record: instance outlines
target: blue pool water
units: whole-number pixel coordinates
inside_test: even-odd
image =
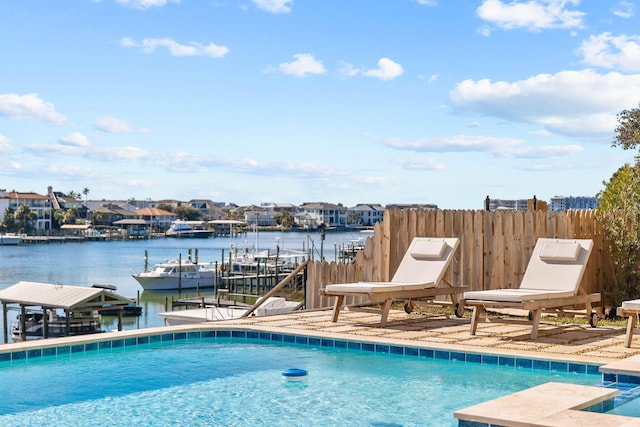
[[[204,338],[103,349],[0,362],[0,425],[103,425],[276,426],[429,426],[458,425],[452,414],[455,410],[550,381],[597,385],[601,383],[601,375],[464,362],[340,348],[290,344],[253,339]],[[280,376],[283,371],[292,367],[308,370],[308,375],[304,381],[289,381]]]

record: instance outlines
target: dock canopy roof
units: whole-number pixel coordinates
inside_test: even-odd
[[[76,286],[22,281],[0,291],[0,301],[4,304],[19,304],[25,306],[39,306],[47,308],[59,308],[71,311],[96,310],[104,307],[123,306],[131,303],[131,299],[121,296],[103,288],[82,287]]]

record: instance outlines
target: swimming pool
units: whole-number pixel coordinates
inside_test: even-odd
[[[595,385],[602,383],[596,367],[502,357],[308,338],[276,334],[219,331],[213,336],[204,333],[174,334],[59,347],[54,350],[41,350],[15,354],[0,364],[0,425],[222,425],[229,426],[280,425],[336,425],[401,426],[458,425],[452,415],[455,410],[550,381]],[[292,367],[308,370],[308,377],[303,381],[288,381],[281,378],[282,371]]]

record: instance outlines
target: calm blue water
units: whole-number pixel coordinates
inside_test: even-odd
[[[107,425],[272,426],[430,426],[458,425],[452,416],[455,410],[550,381],[595,385],[600,383],[600,375],[571,374],[541,370],[398,356],[360,351],[265,343],[258,341],[204,340],[151,347],[131,347],[77,355],[68,355],[0,364],[0,425],[64,425],[103,426]],[[292,367],[305,369],[310,373],[304,382],[291,382],[282,379],[281,372]]]
[[[90,286],[95,283],[117,285],[119,295],[135,298],[140,294],[143,315],[139,318],[124,318],[124,329],[131,329],[162,326],[164,321],[156,314],[165,311],[165,304],[172,294],[146,293],[130,275],[144,270],[144,254],[147,249],[150,266],[168,259],[178,259],[179,254],[186,259],[189,249],[197,249],[200,262],[221,261],[223,250],[226,257],[232,244],[238,247],[257,247],[261,250],[269,249],[275,252],[276,247],[311,252],[314,259],[320,259],[321,253],[328,260],[333,260],[338,249],[343,245],[348,245],[352,240],[368,236],[357,232],[327,232],[323,243],[319,233],[279,232],[258,232],[232,238],[220,237],[205,239],[160,239],[120,241],[37,244],[29,244],[17,246],[0,246],[0,290],[21,281],[30,281],[85,286]],[[118,327],[115,319],[105,319],[103,325],[106,330]],[[9,323],[14,322],[17,312],[9,312]]]

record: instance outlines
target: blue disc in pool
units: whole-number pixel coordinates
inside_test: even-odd
[[[289,368],[281,373],[282,376],[286,378],[297,378],[306,377],[308,373],[307,371],[303,369],[293,368]]]

